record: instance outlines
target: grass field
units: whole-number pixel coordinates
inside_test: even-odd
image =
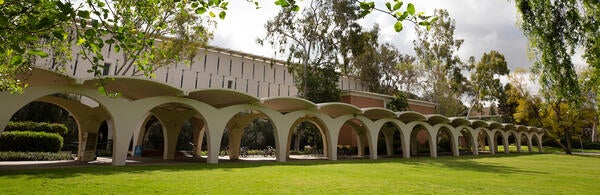
[[[53,169],[29,170],[0,170],[0,194],[30,194],[47,193],[70,194],[122,193],[139,194],[155,193],[166,194],[194,194],[205,193],[218,194],[241,193],[292,194],[351,193],[355,194],[380,193],[471,194],[596,194],[600,193],[600,158],[591,156],[570,156],[557,154],[492,155],[454,157],[368,160],[316,161],[296,161],[284,163],[264,162],[224,163],[216,165],[201,164],[151,166],[127,166],[123,167],[99,166]]]

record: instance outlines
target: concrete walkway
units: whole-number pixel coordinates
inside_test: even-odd
[[[108,157],[98,157],[95,161],[85,162],[80,162],[76,160],[43,161],[0,161],[0,170],[23,169],[40,169],[55,168],[78,167],[101,166],[112,166],[112,158]],[[199,159],[187,158],[178,158],[174,160],[165,160],[155,157],[129,157],[127,160],[127,166],[148,165],[164,165],[189,164],[206,163],[206,155]],[[228,156],[220,157],[219,158],[220,163],[233,163],[256,162],[276,162],[275,157],[264,157],[261,155],[255,155],[257,156],[252,156],[235,160],[230,160]],[[290,155],[289,161],[298,160],[325,160],[328,158],[320,156],[319,157],[304,155]]]

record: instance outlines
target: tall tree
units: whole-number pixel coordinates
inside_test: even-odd
[[[471,77],[471,84],[474,95],[474,99],[467,115],[468,119],[472,109],[477,106],[475,105],[480,105],[485,102],[494,102],[498,100],[502,89],[502,85],[500,82],[500,76],[508,74],[509,72],[504,56],[500,53],[494,50],[493,50],[488,53],[484,53],[481,59],[475,66],[475,71],[472,72]]]
[[[310,94],[314,87],[309,85],[308,79],[324,67],[329,66],[337,67],[338,47],[343,36],[348,34],[358,26],[353,25],[359,17],[359,7],[349,0],[336,0],[332,1],[318,0],[311,0],[308,4],[300,13],[288,8],[283,8],[273,19],[269,20],[265,26],[267,34],[264,38],[258,39],[258,43],[272,45],[281,53],[287,54],[287,58],[291,72],[295,75],[298,85],[300,96],[305,97]],[[333,83],[336,87],[338,83]]]
[[[600,2],[585,0],[557,0],[553,1],[541,0],[516,0],[516,5],[522,18],[521,27],[523,31],[528,38],[533,52],[535,61],[531,71],[538,75],[544,99],[549,104],[555,120],[553,123],[558,125],[551,128],[549,135],[558,140],[565,140],[565,144],[558,142],[569,155],[571,151],[572,128],[563,122],[568,116],[563,115],[564,110],[561,104],[566,103],[569,112],[577,112],[581,106],[581,90],[577,81],[578,76],[575,71],[572,60],[576,48],[583,47],[585,52],[584,56],[591,67],[596,69],[600,68],[597,51],[599,36],[598,17]],[[561,132],[562,139],[552,132]],[[595,73],[595,77],[600,76]]]
[[[456,116],[465,114],[465,107],[460,100],[461,95],[466,91],[466,84],[467,80],[462,72],[468,68],[455,53],[460,49],[464,40],[454,38],[455,22],[449,15],[446,10],[436,10],[434,14],[438,20],[431,24],[431,30],[420,29],[416,29],[418,37],[414,42],[416,52],[419,65],[425,70],[424,75],[426,78],[424,97],[428,100],[438,104],[437,109],[438,113],[449,116]]]

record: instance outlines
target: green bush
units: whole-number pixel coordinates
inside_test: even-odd
[[[58,152],[62,148],[63,144],[63,138],[59,135],[55,133],[40,132],[24,131],[16,131],[12,132],[4,132],[0,137],[0,151],[8,151],[31,152]]]
[[[58,153],[38,152],[0,152],[0,161],[43,161],[64,160],[74,160],[73,156],[69,153]]]
[[[5,128],[5,131],[28,131],[41,132],[56,133],[62,135],[67,135],[68,133],[68,128],[63,124],[54,123],[38,122],[25,121],[23,122],[9,122]]]

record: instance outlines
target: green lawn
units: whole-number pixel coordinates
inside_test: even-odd
[[[70,194],[121,193],[140,194],[154,193],[167,194],[198,194],[202,193],[221,194],[239,193],[294,194],[351,193],[356,194],[381,193],[394,194],[398,193],[475,194],[594,194],[600,193],[600,158],[588,156],[570,156],[558,154],[512,154],[491,156],[491,155],[455,157],[370,160],[314,161],[296,161],[284,163],[266,162],[223,163],[216,165],[203,164],[150,166],[128,166],[124,167],[96,166],[73,168],[30,170],[0,170],[0,194],[30,194],[47,193]]]

